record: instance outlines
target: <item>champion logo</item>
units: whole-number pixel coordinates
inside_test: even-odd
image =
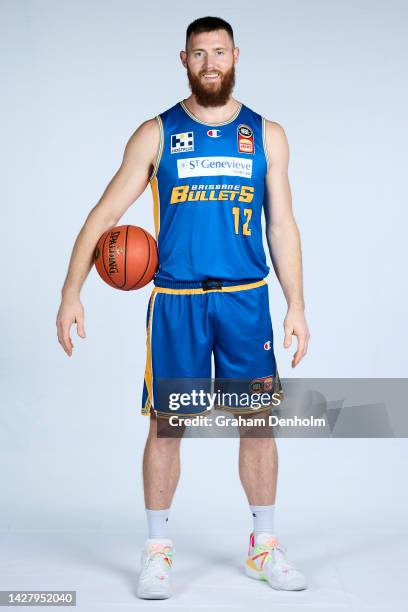
[[[221,137],[221,130],[215,129],[211,129],[207,131],[207,135],[210,137],[215,138]]]
[[[264,350],[271,350],[271,341],[269,340],[265,342],[263,346]]]

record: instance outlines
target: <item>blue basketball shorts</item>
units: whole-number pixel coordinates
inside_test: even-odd
[[[263,279],[255,282],[236,282],[216,288],[198,287],[191,283],[163,283],[171,286],[154,286],[148,303],[146,319],[146,363],[143,389],[141,414],[150,415],[152,410],[159,418],[174,415],[167,402],[157,403],[158,379],[204,379],[211,380],[212,372],[211,356],[214,355],[215,379],[241,379],[269,381],[277,393],[282,389],[277,370],[273,346],[273,332],[269,306],[269,295],[267,282]],[[188,416],[202,414],[204,410],[190,405],[178,410],[177,414]],[[254,413],[254,408],[235,406],[233,412],[241,414]],[[267,409],[263,406],[257,412]]]

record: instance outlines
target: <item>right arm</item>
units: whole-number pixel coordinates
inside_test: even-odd
[[[77,332],[80,337],[85,338],[84,321],[84,310],[80,300],[80,291],[94,263],[93,256],[96,245],[101,235],[118,224],[119,220],[130,206],[144,191],[148,185],[159,144],[160,134],[157,119],[150,119],[139,126],[129,140],[125,149],[121,166],[111,180],[97,204],[89,213],[76,239],[71,256],[66,277],[61,292],[61,304],[56,319],[58,341],[69,357],[72,355],[73,344],[70,335],[71,324],[77,323]]]

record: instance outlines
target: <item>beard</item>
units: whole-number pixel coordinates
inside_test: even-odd
[[[192,73],[187,65],[187,74],[190,88],[196,99],[199,104],[204,107],[209,107],[222,106],[227,103],[233,90],[235,83],[235,67],[233,63],[231,68],[223,74],[218,71],[218,72],[221,77],[221,82],[211,83],[212,82],[203,83],[201,77],[206,72],[202,72],[197,76]]]

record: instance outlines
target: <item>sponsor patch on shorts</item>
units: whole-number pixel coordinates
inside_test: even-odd
[[[273,385],[274,377],[271,375],[265,377],[254,379],[250,382],[250,390],[254,392],[267,392],[273,390]]]

